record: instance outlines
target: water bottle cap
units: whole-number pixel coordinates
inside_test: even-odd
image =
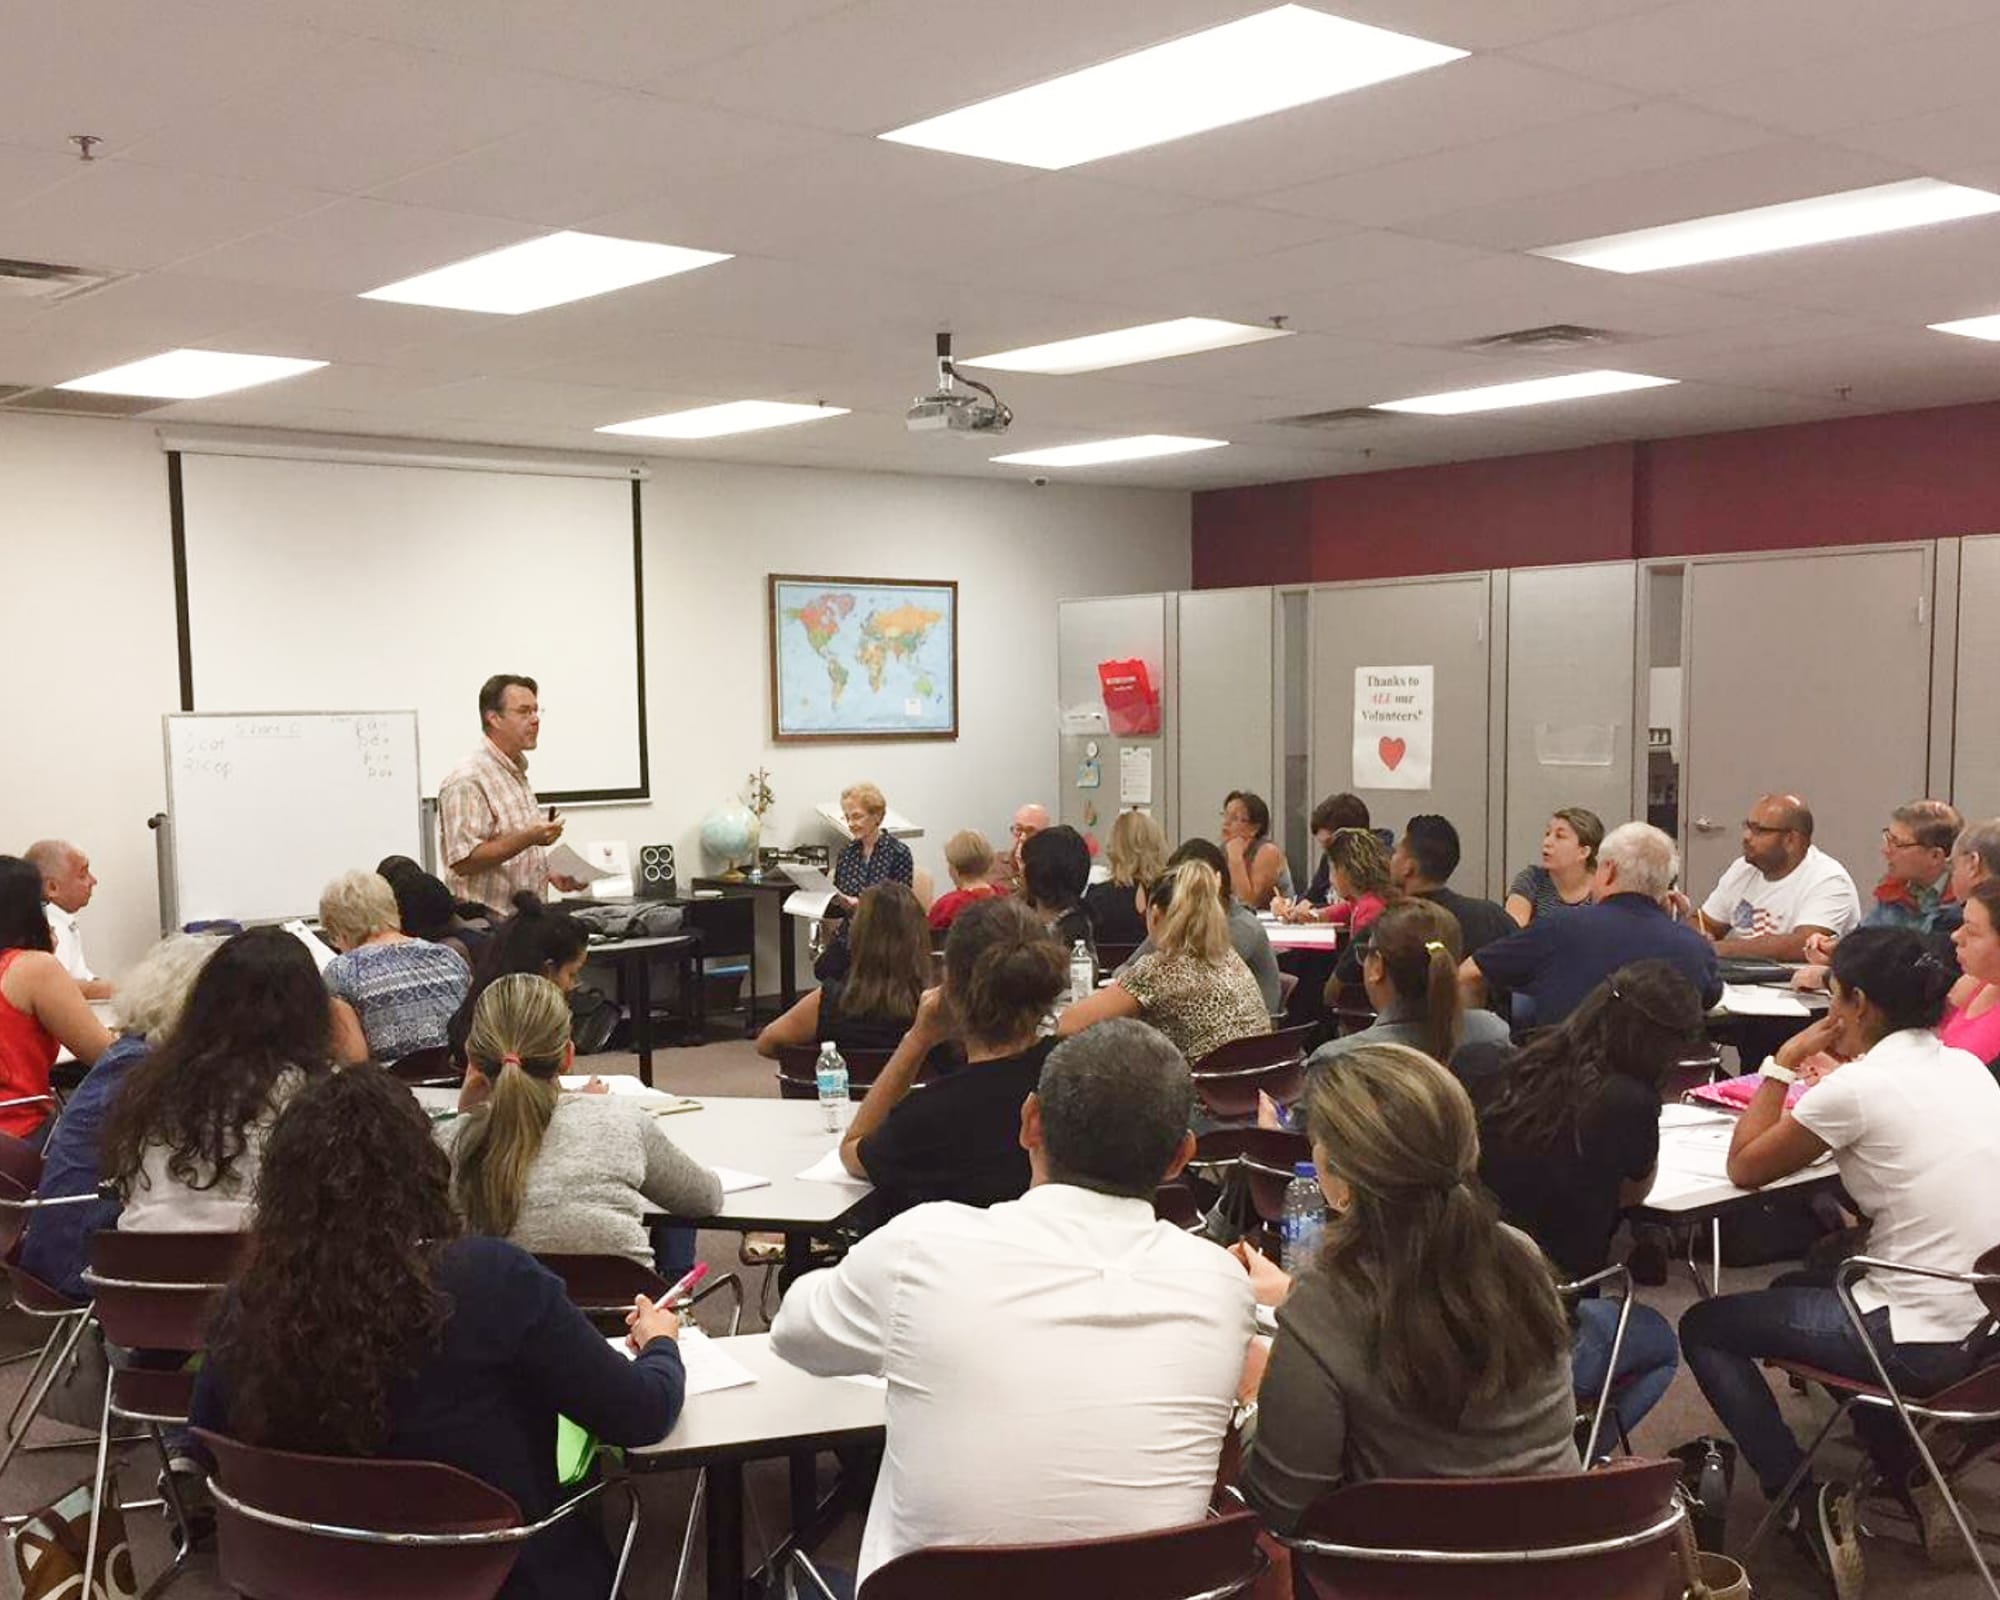
[[[1294,1168],[1295,1178],[1317,1181],[1316,1169],[1313,1162],[1309,1161],[1296,1162]]]

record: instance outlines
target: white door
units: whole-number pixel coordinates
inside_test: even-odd
[[[1688,569],[1685,626],[1684,884],[1699,901],[1741,849],[1741,822],[1754,798],[1767,791],[1800,793],[1816,814],[1816,843],[1846,866],[1864,900],[1880,875],[1880,832],[1892,807],[1923,796],[1928,771],[1933,547],[1925,545],[1695,561]]]
[[[1961,541],[1955,666],[1956,702],[1949,796],[1969,820],[2000,816],[2000,698],[1986,690],[1984,677],[1992,647],[1991,619],[2000,615],[2000,537],[1980,537]]]
[[[1435,812],[1449,818],[1461,837],[1462,859],[1452,887],[1469,894],[1493,893],[1488,861],[1490,653],[1488,633],[1490,574],[1481,573],[1438,578],[1319,587],[1310,592],[1313,798],[1352,788],[1369,804],[1373,823],[1399,832],[1411,814]],[[1425,789],[1355,788],[1353,757],[1357,668],[1427,666],[1433,669],[1432,773]]]

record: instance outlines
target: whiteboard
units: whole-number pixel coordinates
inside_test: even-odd
[[[434,797],[443,778],[481,744],[478,690],[496,672],[535,678],[543,714],[539,746],[531,757],[534,787],[548,800],[646,797],[634,486],[626,479],[346,461],[189,454],[179,455],[186,582],[188,710],[254,712],[271,705],[330,711],[357,705],[413,706],[421,715],[427,743],[422,792]]]
[[[204,920],[272,921],[314,914],[324,885],[346,870],[369,868],[392,853],[424,858],[417,713],[406,711],[256,714],[169,714],[164,717],[173,924]]]

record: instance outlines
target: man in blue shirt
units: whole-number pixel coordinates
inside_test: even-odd
[[[1460,965],[1460,984],[1469,1005],[1484,1005],[1488,984],[1514,991],[1517,1026],[1545,1027],[1560,1023],[1597,985],[1628,963],[1651,958],[1665,959],[1684,973],[1699,991],[1705,1008],[1721,999],[1722,986],[1714,946],[1696,930],[1676,922],[1663,905],[1678,875],[1679,861],[1672,839],[1647,823],[1630,822],[1612,831],[1599,847],[1597,871],[1590,888],[1593,903],[1561,918],[1538,918],[1526,928],[1477,950]]]

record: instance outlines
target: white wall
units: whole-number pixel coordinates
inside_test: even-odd
[[[956,828],[976,825],[1001,842],[1011,810],[1024,799],[1056,800],[1056,600],[1071,596],[1185,588],[1191,580],[1187,495],[660,460],[644,492],[648,693],[653,803],[575,809],[570,838],[676,843],[684,879],[700,869],[699,820],[763,764],[777,796],[765,842],[826,842],[811,808],[859,778],[879,783],[895,809],[927,829],[916,858],[943,882],[941,843]],[[0,635],[15,666],[6,775],[0,782],[0,850],[17,851],[39,834],[67,834],[90,852],[103,883],[84,923],[93,962],[114,974],[155,935],[158,912],[149,815],[163,805],[159,716],[178,705],[165,463],[152,429],[144,424],[0,418]],[[770,743],[765,577],[770,571],[954,579],[960,583],[960,728],[956,743],[775,746]],[[588,628],[587,608],[523,611],[522,627]],[[469,708],[463,729],[423,729],[425,745],[476,740],[476,716]]]

